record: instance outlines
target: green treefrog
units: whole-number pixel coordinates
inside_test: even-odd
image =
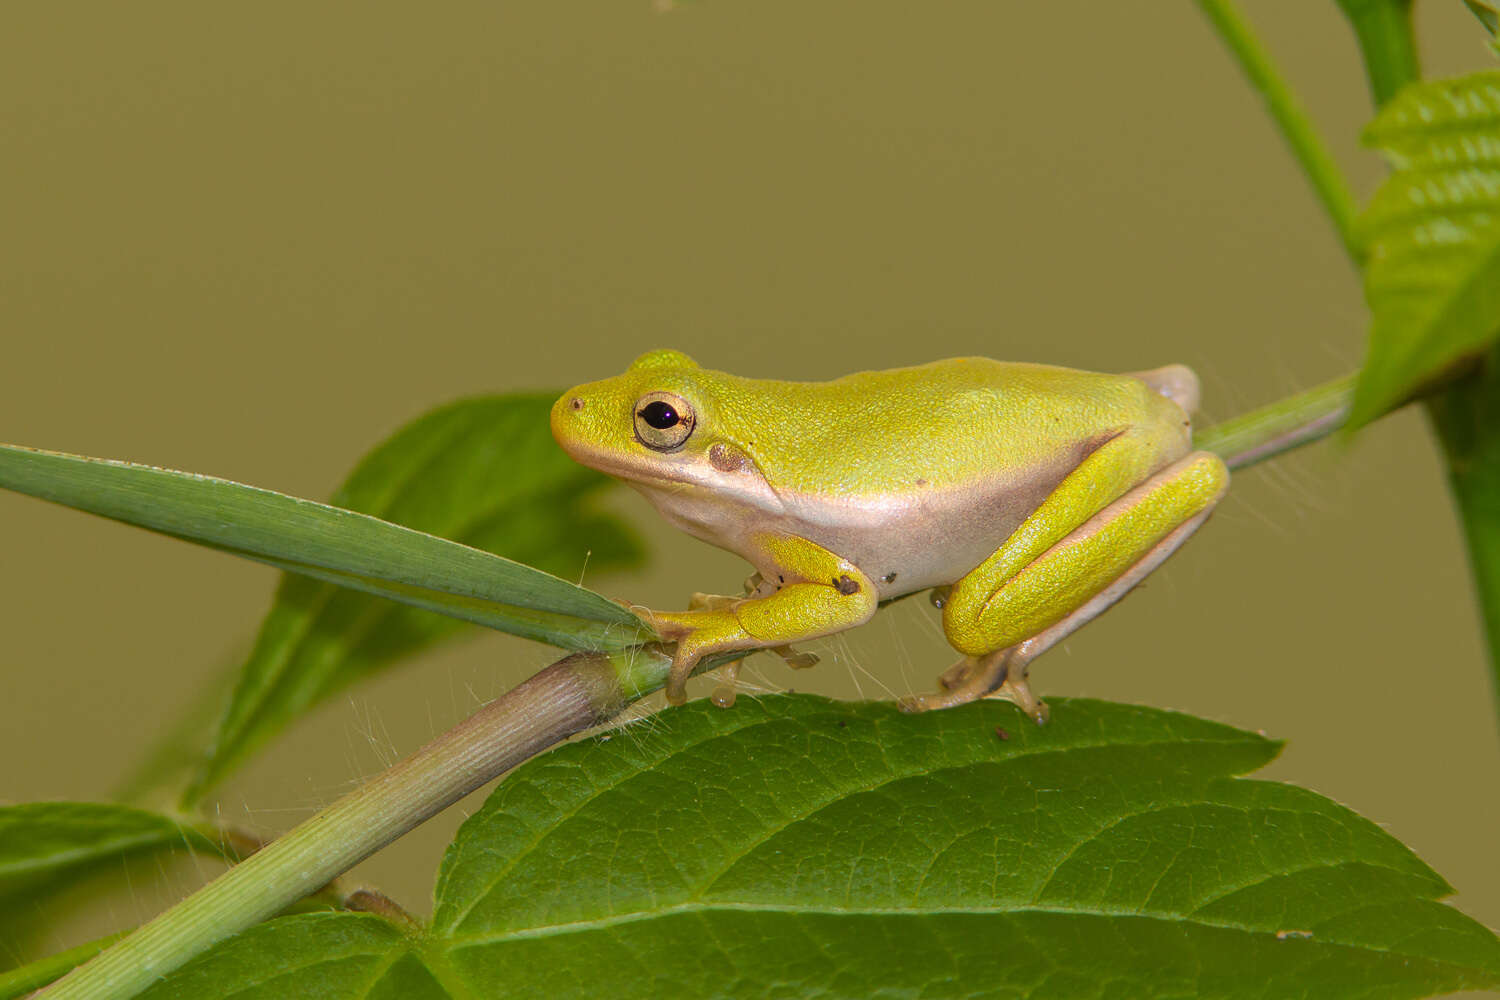
[[[747,559],[756,569],[742,598],[696,596],[688,611],[635,610],[675,649],[666,695],[680,705],[688,677],[704,656],[761,649],[778,650],[794,667],[815,661],[790,649],[791,643],[839,632],[867,621],[882,602],[932,589],[947,640],[965,657],[940,677],[940,692],[902,699],[909,712],[948,707],[990,695],[1008,698],[1041,723],[1047,711],[1027,686],[1027,663],[1124,596],[1203,523],[1228,486],[1228,469],[1216,454],[1192,450],[1189,412],[1197,406],[1197,378],[1183,365],[1119,376],[973,357],[813,382],[750,379],[702,368],[683,353],[662,349],[642,355],[623,375],[571,388],[553,407],[550,426],[559,444],[577,461],[630,483],[678,527]]]

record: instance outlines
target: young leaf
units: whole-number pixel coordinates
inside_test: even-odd
[[[642,622],[613,602],[551,575],[477,549],[362,514],[221,479],[158,468],[0,444],[0,486],[235,554],[291,571],[569,649],[619,649],[651,638]]]
[[[1023,996],[1408,997],[1500,985],[1500,939],[1437,899],[1452,890],[1381,828],[1326,799],[1292,786],[1236,778],[1273,758],[1278,746],[1265,738],[1175,713],[1088,701],[1054,701],[1051,726],[1040,729],[993,701],[908,717],[886,704],[841,704],[802,695],[742,701],[729,712],[700,703],[662,713],[643,726],[561,748],[521,767],[461,829],[441,867],[431,930],[414,939],[367,916],[340,914],[276,919],[215,948],[144,994],[154,1000],[191,997],[208,982],[224,994],[291,997],[726,996]]]
[[[1367,423],[1400,403],[1451,366],[1480,353],[1500,334],[1500,73],[1488,72],[1454,80],[1415,84],[1401,91],[1366,130],[1366,141],[1384,151],[1395,169],[1361,217],[1361,235],[1369,250],[1365,284],[1372,317],[1369,353],[1356,388],[1349,424],[1351,428]]]
[[[330,503],[544,569],[576,577],[584,570],[605,571],[637,562],[642,552],[627,528],[616,519],[588,510],[590,499],[610,480],[571,461],[554,445],[547,425],[552,396],[480,397],[445,406],[410,423],[365,456]],[[251,751],[319,700],[457,631],[457,621],[300,576],[285,577],[249,656],[211,748],[183,803],[194,803]],[[622,611],[612,607],[589,611],[619,621]]]

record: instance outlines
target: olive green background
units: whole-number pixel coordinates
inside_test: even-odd
[[[462,394],[564,386],[614,373],[647,348],[672,345],[741,375],[812,379],[969,353],[1117,371],[1186,361],[1203,376],[1206,420],[1230,416],[1356,366],[1366,321],[1358,280],[1258,103],[1191,3],[1048,4],[710,0],[662,14],[645,1],[532,3],[8,5],[0,22],[0,436],[8,441],[190,469],[312,497],[327,496],[359,455],[404,420]],[[1379,423],[1346,448],[1326,443],[1241,475],[1210,525],[1139,593],[1036,665],[1039,690],[1171,706],[1290,740],[1268,777],[1307,784],[1380,822],[1452,881],[1465,912],[1500,926],[1500,741],[1458,532],[1425,422],[1408,412]],[[244,652],[276,579],[269,569],[6,494],[0,506],[0,800],[104,797],[206,681]],[[328,703],[221,791],[222,812],[266,832],[284,829],[554,658],[541,646],[492,635],[447,648]],[[1370,109],[1354,46],[1333,2],[1245,3],[1364,197],[1382,173],[1356,136]],[[885,698],[926,687],[953,659],[925,602],[910,601],[849,636],[815,644],[825,663],[795,677],[770,657],[754,660],[753,683]],[[737,560],[673,533],[623,491],[615,502],[637,519],[657,555],[646,573],[585,582],[646,603],[679,607],[690,590],[733,590],[745,572]],[[433,868],[460,814],[454,809],[359,870],[411,909],[425,911]],[[1495,65],[1460,0],[1419,3],[1424,60],[1433,76]],[[113,920],[137,920],[197,878],[191,867],[149,873],[111,903]]]

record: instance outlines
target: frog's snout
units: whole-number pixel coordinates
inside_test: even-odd
[[[571,390],[557,400],[552,408],[550,416],[550,428],[555,440],[567,451],[569,442],[577,437],[579,430],[579,418],[586,409],[587,402],[584,396],[575,390]]]

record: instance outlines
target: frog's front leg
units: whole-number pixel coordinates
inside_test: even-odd
[[[776,589],[764,584],[761,574],[756,573],[746,581],[744,595],[736,597],[695,592],[690,598],[688,610],[693,612],[731,608],[760,593],[767,594]],[[734,659],[717,668],[719,682],[711,696],[713,703],[722,708],[732,707],[737,699],[738,677],[744,659]],[[817,664],[819,658],[814,654],[798,651],[788,643],[769,647],[769,651],[781,657],[786,664],[794,669],[807,669]]]
[[[1087,502],[1088,490],[1100,487],[1085,462],[992,557],[953,586],[943,602],[943,624],[948,640],[968,658],[944,675],[944,692],[903,700],[905,711],[920,711],[957,705],[999,691],[1042,722],[1046,709],[1026,687],[1026,664],[1117,601],[1170,555],[1205,520],[1227,486],[1228,471],[1216,454],[1198,451],[1167,467],[1066,531],[1067,524]],[[1059,540],[1041,547],[1057,531],[1060,518],[1065,532]],[[1036,555],[1015,552],[1017,545],[1042,549]],[[1037,518],[1051,519],[1052,524],[1032,524]]]
[[[811,542],[795,536],[764,535],[753,540],[757,548],[768,556],[774,567],[777,588],[761,596],[726,602],[720,606],[680,612],[643,611],[642,615],[664,640],[677,642],[666,690],[669,702],[681,705],[686,699],[685,683],[702,656],[775,647],[839,632],[865,622],[874,612],[879,601],[874,582],[854,564]]]

